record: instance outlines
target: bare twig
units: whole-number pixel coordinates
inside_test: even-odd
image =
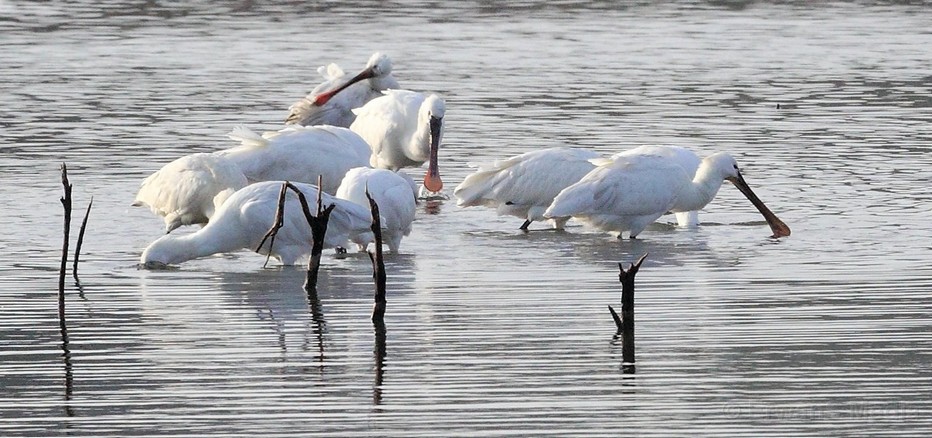
[[[58,308],[60,327],[60,331],[62,339],[61,347],[63,351],[63,357],[65,368],[65,395],[66,401],[71,401],[73,390],[73,377],[71,359],[71,353],[69,347],[69,340],[65,315],[65,301],[64,286],[66,271],[70,232],[72,205],[72,186],[68,180],[66,163],[62,163],[61,168],[61,173],[62,183],[64,187],[64,195],[60,200],[64,208],[64,234],[59,281]],[[66,414],[73,415],[70,405],[66,404]]]
[[[621,318],[612,307],[611,305],[608,305],[608,308],[612,316],[618,330],[620,333],[623,329],[623,323]]]
[[[93,197],[91,197],[83,220],[80,228],[77,242],[75,252],[73,264],[73,277],[77,283],[79,281],[78,274],[78,267],[79,259],[86,229],[87,223],[89,216],[93,203]]]
[[[374,253],[370,251],[368,253],[373,265],[373,275],[375,286],[374,306],[372,316],[373,322],[377,324],[384,324],[384,316],[386,309],[386,276],[383,258],[381,227],[379,209],[377,203],[369,194],[368,188],[365,193],[369,202],[372,218],[372,222],[371,229],[375,237]]]
[[[64,236],[62,250],[62,255],[59,280],[59,316],[61,329],[65,331],[65,303],[64,288],[70,235],[72,207],[72,185],[68,180],[66,163],[62,163],[61,168],[61,173],[62,183],[64,187],[64,195],[60,200],[64,208]]]
[[[285,181],[282,186],[279,196],[276,212],[275,222],[262,239],[254,252],[259,252],[267,239],[271,238],[265,263],[262,268],[266,267],[271,256],[275,238],[279,229],[283,228],[284,222],[284,207],[286,196],[286,190],[290,183]]]

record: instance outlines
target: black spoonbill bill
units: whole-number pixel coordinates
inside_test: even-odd
[[[310,94],[295,103],[289,108],[290,112],[284,123],[309,126],[316,125],[327,125],[349,127],[356,117],[352,110],[362,106],[372,99],[381,96],[381,92],[387,89],[401,88],[392,75],[392,62],[388,56],[377,52],[371,56],[365,68],[355,76],[349,77],[337,64],[319,67],[318,71],[326,80],[313,89]]]
[[[770,226],[775,238],[789,236],[791,231],[753,192],[743,178],[735,160],[730,154],[719,152],[704,158],[693,179],[679,164],[662,156],[648,155],[617,157],[598,166],[579,181],[563,190],[544,213],[545,217],[571,216],[594,227],[618,235],[627,231],[632,239],[659,217],[675,208],[681,211],[692,211],[699,210],[712,201],[725,180],[732,182],[758,209]]]
[[[441,143],[445,102],[435,94],[428,95],[406,90],[386,90],[382,96],[370,101],[364,106],[355,110],[357,117],[349,129],[359,134],[371,147],[371,167],[389,169],[395,171],[405,167],[418,167],[427,162],[428,167],[424,180],[424,187],[431,192],[438,192],[444,187],[439,174],[438,159],[438,150]]]

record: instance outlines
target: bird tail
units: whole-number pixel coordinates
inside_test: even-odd
[[[561,191],[554,199],[553,201],[542,215],[547,218],[556,218],[569,217],[583,211],[587,211],[591,206],[593,197],[587,191],[586,187],[580,187],[574,184]]]
[[[317,71],[325,80],[333,80],[345,76],[345,72],[338,65],[334,63],[327,64],[329,65],[319,67]]]
[[[260,135],[243,125],[237,125],[228,135],[228,137],[236,141],[240,141],[245,146],[264,146],[268,144],[268,139]]]
[[[454,195],[457,199],[457,205],[461,207],[478,206],[484,205],[483,200],[488,197],[495,188],[499,171],[497,169],[481,170],[480,170],[466,177],[462,183],[454,189]]]
[[[213,210],[207,213],[208,219],[212,217],[215,212],[220,209],[220,208],[226,200],[236,192],[236,188],[231,187],[221,191],[215,195],[212,201],[213,205]]]
[[[503,176],[503,172],[521,162],[520,156],[502,160],[498,160],[490,165],[480,165],[476,172],[466,177],[462,183],[454,190],[454,195],[457,199],[457,205],[463,207],[485,205],[485,200],[492,198],[499,189],[499,185]]]

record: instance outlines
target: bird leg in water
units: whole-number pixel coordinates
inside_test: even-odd
[[[525,232],[528,232],[528,228],[532,222],[532,221],[528,219],[519,227],[519,229]]]
[[[284,207],[286,191],[290,184],[287,181],[283,183],[280,193],[277,206],[275,222],[260,242],[255,251],[257,254],[268,238],[271,238],[269,245],[267,257],[263,267],[265,268],[271,256],[275,238],[279,229],[283,227],[284,223]]]

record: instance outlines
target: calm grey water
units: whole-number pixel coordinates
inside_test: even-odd
[[[765,2],[645,2],[627,7],[599,1],[547,2],[236,2],[38,3],[0,0],[0,285],[0,436],[254,435],[279,436],[672,435],[918,435],[932,433],[932,231],[929,183],[932,164],[932,8],[884,1],[784,5]],[[556,144],[584,146],[607,154],[649,143],[682,145],[704,154],[724,150],[736,155],[751,186],[793,228],[793,236],[773,242],[759,214],[728,184],[702,214],[699,230],[652,227],[636,241],[618,240],[575,224],[566,233],[517,231],[520,221],[483,209],[458,209],[452,201],[422,208],[402,254],[387,258],[389,300],[384,339],[373,330],[371,268],[365,258],[325,259],[317,297],[305,295],[301,268],[262,268],[263,257],[246,251],[187,263],[173,271],[139,271],[135,265],[143,248],[162,233],[161,219],[129,205],[142,178],[180,155],[234,146],[224,135],[238,123],[260,130],[278,128],[290,104],[319,82],[315,67],[332,61],[356,71],[376,49],[392,55],[397,79],[407,88],[442,93],[449,107],[441,164],[448,192],[480,163]],[[66,293],[68,344],[63,345],[57,314],[57,277],[62,231],[60,162],[69,163],[78,223],[91,196],[94,200],[77,287],[69,277]],[[637,278],[637,373],[621,372],[621,346],[606,305],[618,302],[617,262],[629,262],[650,253]]]

